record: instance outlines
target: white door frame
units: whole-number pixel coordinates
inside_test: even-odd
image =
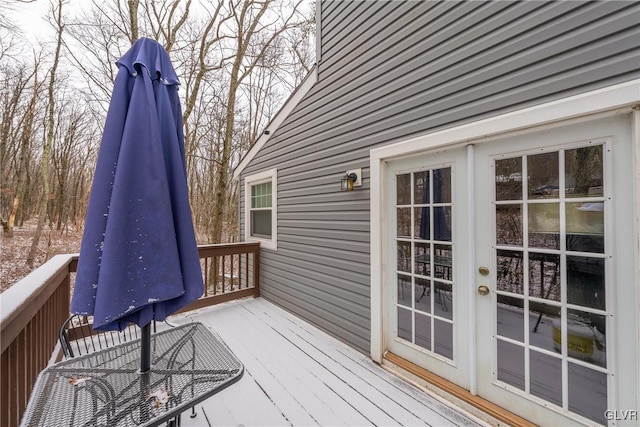
[[[371,358],[381,364],[385,350],[384,335],[384,304],[382,279],[387,268],[391,268],[383,256],[386,252],[383,246],[387,240],[386,229],[387,220],[384,216],[384,202],[386,198],[383,188],[383,178],[385,174],[387,160],[418,154],[439,147],[448,146],[478,144],[489,140],[526,133],[543,130],[557,126],[560,121],[563,126],[628,112],[640,103],[640,79],[589,92],[486,119],[414,138],[376,149],[370,150],[370,175],[371,267]],[[636,259],[640,258],[640,197],[637,193],[640,188],[640,114],[637,110],[634,114],[634,154],[635,176],[633,180],[633,193],[635,198],[636,214],[635,219]],[[473,327],[470,334],[471,364],[469,371],[471,388],[471,393],[475,395],[475,335]],[[640,351],[640,297],[639,295],[635,322],[638,326],[637,347]],[[636,270],[636,288],[640,283],[640,271]],[[475,314],[474,297],[471,301],[470,313]],[[468,161],[473,161],[473,152],[469,151]],[[638,407],[640,407],[640,383],[638,389]],[[470,316],[470,323],[475,318]]]

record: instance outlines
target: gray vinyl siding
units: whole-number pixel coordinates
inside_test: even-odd
[[[423,134],[634,79],[640,78],[640,6],[637,2],[617,1],[590,3],[578,1],[544,2],[539,1],[451,2],[322,1],[319,80],[241,174],[241,178],[271,168],[278,167],[278,250],[261,250],[261,295],[315,324],[368,354],[370,326],[369,189],[369,151],[373,148]],[[363,186],[352,192],[339,192],[340,179],[346,169],[363,168]]]

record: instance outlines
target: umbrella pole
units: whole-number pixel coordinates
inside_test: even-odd
[[[151,360],[150,349],[151,327],[150,329],[151,322],[142,327],[141,334],[141,359],[140,372],[144,373],[150,370]]]

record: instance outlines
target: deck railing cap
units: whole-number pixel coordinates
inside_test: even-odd
[[[6,322],[10,321],[21,308],[36,295],[40,292],[56,273],[62,269],[67,268],[70,263],[79,255],[76,254],[60,254],[53,257],[40,267],[36,269],[2,293],[0,295],[0,326],[1,330]]]

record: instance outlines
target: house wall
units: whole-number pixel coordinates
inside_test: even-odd
[[[261,250],[261,292],[264,297],[306,319],[362,351],[369,353],[370,321],[369,236],[369,150],[393,142],[623,82],[640,78],[640,6],[639,2],[613,1],[592,3],[580,2],[441,2],[333,1],[323,0],[321,4],[320,57],[317,83],[241,173],[241,177],[278,167],[278,250]],[[347,169],[363,168],[363,186],[351,192],[340,192],[340,179]],[[244,221],[244,201],[240,202],[241,225]]]

